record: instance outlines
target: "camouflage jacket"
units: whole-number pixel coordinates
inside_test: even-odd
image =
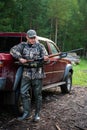
[[[40,43],[36,43],[32,45],[26,42],[23,42],[11,48],[10,53],[15,59],[23,58],[29,60],[36,60],[36,59],[44,57],[46,55],[48,55],[46,50],[44,46],[41,44]],[[43,71],[43,67],[34,68],[24,67],[23,76],[24,77],[28,77],[30,79],[40,79],[44,77],[45,76]]]

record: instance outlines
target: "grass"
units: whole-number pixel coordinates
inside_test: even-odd
[[[86,86],[87,86],[87,59],[81,59],[80,64],[78,65],[73,65],[73,71],[74,69],[73,78],[73,85]]]

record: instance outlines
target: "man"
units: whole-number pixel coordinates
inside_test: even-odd
[[[38,67],[28,67],[24,66],[22,77],[21,84],[20,92],[23,104],[24,113],[23,114],[21,117],[18,117],[18,120],[22,120],[26,119],[30,117],[30,109],[31,101],[29,91],[30,87],[32,87],[34,93],[35,99],[35,112],[34,119],[32,120],[37,121],[41,120],[40,119],[40,118],[39,114],[42,102],[42,93],[41,95],[42,87],[42,80],[44,76],[43,68],[42,66],[38,66],[36,62],[35,65]],[[31,29],[27,31],[26,36],[27,42],[22,42],[22,43],[15,46],[11,48],[10,53],[12,56],[18,60],[19,60],[20,63],[24,64],[28,62],[29,60],[33,60],[33,65],[35,60],[36,61],[41,58],[45,60],[48,60],[47,52],[44,47],[43,45],[38,42],[37,41],[37,35],[35,30],[31,30]]]

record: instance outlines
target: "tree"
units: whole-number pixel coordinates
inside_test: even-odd
[[[50,21],[54,21],[55,31],[55,42],[57,42],[57,38],[59,25],[63,25],[62,26],[66,24],[66,22],[68,22],[72,14],[71,12],[72,10],[72,6],[73,2],[69,0],[64,1],[66,0],[50,0],[48,3],[48,15],[50,19],[54,19]],[[52,27],[52,22],[51,25]]]
[[[77,2],[77,6],[74,6],[73,9],[72,16],[68,23],[66,24],[68,24],[66,37],[65,44],[66,50],[72,49],[79,48],[81,47],[86,48],[87,40],[87,31],[86,29],[87,25],[86,27],[87,15],[86,17],[87,11],[87,4],[86,0],[78,0]],[[67,45],[68,42],[68,47]]]
[[[2,1],[2,0],[0,2],[0,31],[12,31],[12,25],[11,27],[12,19],[13,19],[12,14],[14,6],[14,1],[12,0],[8,0],[10,1],[6,0]]]

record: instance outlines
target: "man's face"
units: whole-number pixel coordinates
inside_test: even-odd
[[[30,44],[34,44],[36,41],[36,37],[32,37],[30,38],[27,36],[26,35],[27,40]]]

